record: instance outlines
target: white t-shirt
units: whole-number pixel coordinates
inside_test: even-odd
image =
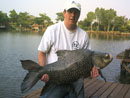
[[[91,48],[88,35],[85,31],[78,27],[76,29],[74,32],[69,31],[66,27],[65,28],[64,22],[59,22],[59,23],[49,26],[45,32],[42,38],[38,48],[38,51],[43,51],[41,52],[47,53],[47,64],[52,63],[56,61],[57,61],[58,56],[57,58],[57,56],[56,51],[61,50],[74,50],[83,48],[87,48],[89,49]]]

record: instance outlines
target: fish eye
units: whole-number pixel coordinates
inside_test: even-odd
[[[105,54],[105,58],[108,58],[109,56],[109,54]]]

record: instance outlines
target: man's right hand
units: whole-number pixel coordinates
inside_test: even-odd
[[[46,74],[44,74],[41,79],[42,81],[47,82],[49,81],[49,76]]]
[[[92,69],[91,73],[91,77],[94,78],[98,77],[99,75],[99,74],[98,70],[96,66],[95,65]]]

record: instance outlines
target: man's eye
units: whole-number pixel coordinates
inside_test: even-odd
[[[72,10],[68,10],[69,13],[72,13]]]

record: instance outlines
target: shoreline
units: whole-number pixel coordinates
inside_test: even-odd
[[[104,31],[85,31],[88,32],[90,34],[107,34],[120,35],[130,35],[130,32],[126,32],[114,31],[108,31],[110,32]]]
[[[130,32],[126,32],[114,31],[108,31],[110,32],[104,31],[85,31],[89,34],[106,34],[110,35],[108,34],[117,35],[130,35]],[[37,33],[41,33],[45,32],[45,28],[44,30],[41,30],[37,31],[28,29],[24,30],[26,29],[22,30],[6,30],[8,29],[4,30],[0,29],[0,32],[6,31],[15,32],[28,32]]]

